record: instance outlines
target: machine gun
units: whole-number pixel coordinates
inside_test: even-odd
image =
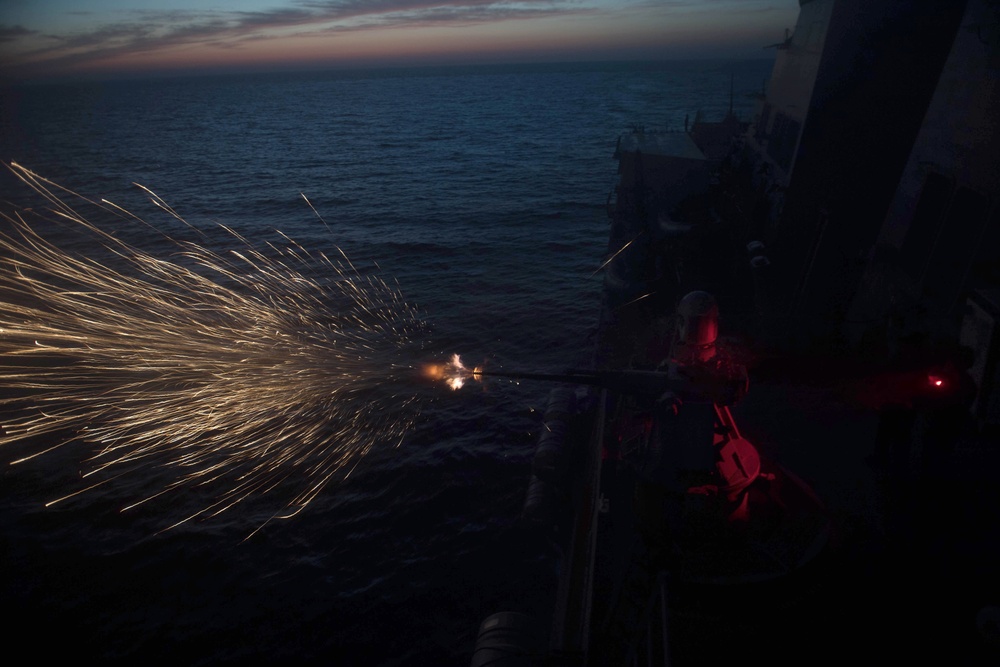
[[[704,364],[684,365],[672,363],[663,370],[584,370],[570,369],[561,373],[543,373],[512,371],[489,371],[478,369],[471,372],[475,379],[492,377],[569,383],[598,387],[622,394],[655,400],[668,393],[693,400],[710,401],[718,405],[732,405],[746,393],[747,382],[745,369],[726,369],[721,372],[716,368]]]

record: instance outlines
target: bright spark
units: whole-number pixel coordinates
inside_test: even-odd
[[[637,235],[623,245],[603,262],[601,264],[591,275],[592,277],[601,271],[617,257],[635,242],[645,231],[640,231]]]
[[[86,441],[97,446],[84,475],[99,480],[142,470],[173,470],[172,480],[131,507],[170,491],[206,486],[217,491],[213,503],[176,523],[212,516],[249,498],[280,490],[284,500],[274,518],[286,518],[300,512],[332,481],[346,477],[373,446],[399,444],[415,416],[415,400],[405,355],[425,329],[415,309],[377,275],[358,270],[341,250],[340,260],[312,253],[282,234],[283,243],[255,246],[226,226],[223,243],[234,248],[217,252],[195,242],[173,239],[156,230],[172,254],[151,254],[120,239],[78,213],[65,199],[77,200],[134,223],[149,224],[115,204],[87,200],[13,163],[10,171],[48,201],[48,211],[26,209],[0,215],[0,311],[0,446],[30,439],[32,451],[15,464],[73,442]],[[68,251],[35,230],[52,227],[53,222],[89,237],[99,251],[83,255]],[[152,192],[143,187],[153,204],[206,238]],[[88,479],[88,488],[104,483]]]

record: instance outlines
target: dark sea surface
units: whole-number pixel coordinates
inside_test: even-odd
[[[731,72],[736,113],[747,119],[772,64],[762,61],[552,65],[253,75],[30,86],[2,90],[0,160],[13,161],[93,199],[105,198],[169,228],[133,181],[151,188],[193,225],[206,229],[222,222],[254,243],[274,240],[276,228],[313,251],[342,249],[361,267],[378,267],[419,310],[430,327],[419,362],[445,359],[451,353],[498,368],[554,371],[589,364],[600,299],[601,276],[595,273],[607,251],[607,199],[616,179],[615,140],[632,126],[679,129],[700,110],[709,119],[721,119],[728,108]],[[555,583],[555,559],[536,546],[517,524],[548,386],[492,382],[455,391],[420,386],[420,416],[401,445],[375,448],[347,480],[331,485],[295,519],[271,523],[246,541],[268,510],[253,504],[156,534],[205,498],[175,497],[120,514],[119,508],[152,489],[156,475],[133,475],[49,508],[44,503],[80,487],[78,472],[88,451],[78,444],[0,472],[0,583],[12,646],[34,635],[32,657],[69,656],[80,663],[153,664],[468,665],[480,619],[496,610],[525,609],[543,617]],[[0,179],[0,200],[35,206],[29,190],[6,173]],[[156,252],[155,234],[123,230],[137,244]],[[3,465],[25,449],[15,446],[1,453]],[[306,195],[327,223],[319,221],[300,194]]]

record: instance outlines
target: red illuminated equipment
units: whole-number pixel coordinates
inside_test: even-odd
[[[784,580],[814,561],[825,549],[831,531],[825,509],[807,485],[758,451],[740,431],[730,408],[745,396],[748,386],[746,368],[719,352],[719,309],[711,293],[693,292],[681,299],[674,315],[675,327],[669,353],[655,369],[572,371],[560,374],[483,372],[478,375],[566,382],[596,387],[591,391],[563,388],[552,390],[533,464],[523,516],[532,526],[549,532],[563,554],[550,648],[563,654],[588,655],[586,665],[617,665],[642,647],[667,652],[667,624],[678,624],[679,614],[726,614],[746,607],[748,588]],[[508,635],[521,637],[520,619],[499,614],[484,621],[476,651],[483,665]]]

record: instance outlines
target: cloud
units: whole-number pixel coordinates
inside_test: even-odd
[[[475,23],[538,17],[544,15],[579,13],[586,10],[584,4],[570,0],[373,0],[333,0],[326,2],[307,0],[296,4],[295,8],[240,14],[237,30],[276,29],[297,26],[311,26],[324,30],[338,27],[319,28],[324,24],[337,23],[343,25],[367,25],[374,27],[383,27],[388,24],[420,26],[445,22],[462,22]]]
[[[341,22],[320,31],[326,33],[346,30],[384,28],[445,26],[458,26],[505,21],[537,19],[552,16],[580,15],[594,13],[595,9],[583,7],[566,7],[564,3],[546,2],[524,3],[502,3],[485,1],[480,3],[460,2],[453,3],[401,2],[384,2],[385,11],[360,13],[345,17],[353,20],[349,23]],[[402,8],[409,3],[412,7]]]
[[[114,22],[71,33],[50,34],[17,26],[0,28],[0,41],[6,45],[18,43],[17,52],[4,48],[5,58],[12,67],[54,71],[127,56],[200,45],[235,48],[247,43],[292,35],[303,36],[392,27],[453,26],[594,12],[594,5],[576,0],[300,0],[290,5],[263,11],[183,11],[133,10]]]
[[[20,39],[36,34],[36,31],[30,30],[19,25],[13,26],[0,25],[0,43],[12,41]]]
[[[93,12],[76,23],[68,20],[73,11],[57,17],[76,27],[56,32],[52,26],[17,20],[18,25],[0,28],[0,77],[27,78],[99,70],[208,66],[226,63],[264,63],[267,58],[289,60],[328,57],[391,59],[407,57],[418,42],[423,53],[513,48],[553,53],[562,48],[599,52],[661,53],[682,30],[692,38],[706,33],[709,46],[732,35],[732,24],[747,19],[748,31],[760,21],[750,15],[779,11],[790,13],[795,0],[787,0],[790,9],[775,11],[773,0],[269,0],[279,6],[257,11],[196,9],[178,10],[134,9],[107,15]],[[474,31],[450,33],[447,29],[474,27]],[[390,40],[375,32],[394,29]],[[220,6],[206,1],[205,7]]]

